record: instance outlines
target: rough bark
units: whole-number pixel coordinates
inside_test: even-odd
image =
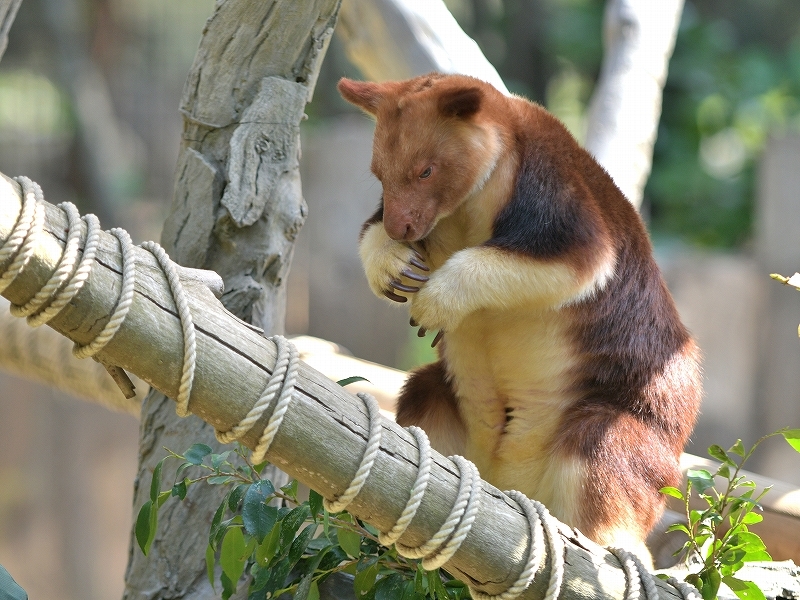
[[[212,269],[225,279],[224,305],[235,315],[272,333],[282,333],[285,308],[285,280],[292,254],[294,239],[306,215],[299,179],[299,126],[305,104],[311,97],[321,61],[333,31],[340,0],[297,2],[229,0],[218,2],[207,24],[180,102],[184,123],[172,208],[162,233],[162,243],[174,260],[182,265]],[[125,597],[216,598],[207,581],[203,562],[209,521],[221,498],[221,491],[204,485],[188,502],[169,508],[150,554],[144,558],[132,538]],[[161,392],[153,392],[144,403],[141,422],[140,464],[134,501],[136,509],[146,500],[148,481],[155,465],[164,455],[164,446],[181,452],[197,441],[218,448],[211,429],[198,418],[178,419],[171,404]],[[289,478],[274,467],[267,475],[280,485]]]
[[[361,400],[301,362],[293,402],[266,458],[329,499],[341,495],[360,462],[369,430],[368,415]],[[242,418],[263,389],[275,362],[275,348],[259,331],[225,310],[209,290],[193,279],[183,277],[197,333],[197,361],[190,410],[215,428],[226,431]],[[148,403],[165,405],[171,415],[174,409],[164,396],[175,398],[180,378],[183,343],[180,324],[164,276],[152,256],[137,247],[137,279],[135,299],[123,326],[97,357],[106,363],[119,365],[149,382],[164,395],[151,395]],[[522,569],[529,537],[525,519],[516,506],[492,486],[483,481],[480,511],[471,531],[447,567],[451,573],[492,593],[503,592]],[[159,560],[149,563],[150,578],[136,588],[129,585],[127,597],[171,598],[189,595],[194,598],[211,597],[199,580],[190,579],[192,569],[202,571],[202,553],[195,554],[208,522],[187,521],[182,513],[188,507],[193,517],[204,513],[205,502],[192,496],[174,510],[166,510],[157,540]],[[384,421],[381,448],[370,478],[348,510],[382,530],[388,530],[402,511],[416,475],[418,456],[413,438],[395,423]],[[118,298],[121,282],[121,258],[116,239],[103,233],[95,269],[84,288],[49,325],[77,343],[86,344],[103,328]],[[559,533],[565,544],[566,571],[562,596],[572,598],[622,598],[627,583],[616,558],[577,532],[562,526]],[[44,238],[22,274],[2,294],[13,303],[21,304],[30,299],[52,274],[66,240],[66,219],[59,209],[48,204]],[[430,538],[445,519],[458,493],[457,468],[447,459],[435,453],[431,485],[403,541],[413,545]],[[152,453],[154,444],[173,446],[194,431],[193,418],[171,423],[157,422],[158,410],[143,415],[143,451]],[[19,186],[5,178],[0,183],[0,244],[8,238],[20,210]],[[551,565],[549,556],[538,576],[521,598],[543,598]],[[268,418],[267,413],[241,441],[254,448]],[[658,581],[662,598],[677,598],[675,589]],[[140,567],[133,561],[134,574]]]

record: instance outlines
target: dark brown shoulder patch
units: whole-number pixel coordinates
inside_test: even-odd
[[[458,401],[445,369],[444,363],[440,361],[426,365],[411,372],[399,395],[396,417],[397,423],[403,426],[415,425],[421,427],[428,435],[434,448],[442,452],[460,451],[452,447],[454,441],[462,442],[465,438],[465,427],[458,408]]]

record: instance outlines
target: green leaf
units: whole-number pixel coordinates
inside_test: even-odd
[[[212,519],[209,531],[209,543],[216,548],[214,541],[216,537],[217,531],[219,528],[226,508],[227,500],[227,495],[226,497],[219,506],[216,511]]]
[[[738,579],[732,576],[725,576],[722,580],[737,596],[739,598],[743,600],[766,600],[765,596],[755,583],[748,581]]]
[[[293,600],[308,600],[309,594],[311,588],[313,573],[310,573],[303,576],[300,580],[293,597]]]
[[[269,577],[264,586],[263,591],[265,595],[259,596],[261,597],[272,598],[276,590],[283,588],[292,565],[290,564],[288,560],[285,559],[277,562],[274,566],[269,569]]]
[[[730,544],[733,546],[741,546],[749,549],[758,550],[762,550],[766,548],[761,538],[757,534],[747,531],[740,531],[730,537]]]
[[[288,484],[283,486],[281,489],[285,495],[294,500],[298,499],[297,498],[298,483],[297,480],[291,480]]]
[[[417,568],[414,579],[414,584],[415,594],[422,595],[424,596],[427,590],[427,580],[426,573],[421,565],[421,563],[417,563]]]
[[[157,529],[158,521],[158,503],[151,505],[149,517],[149,535],[147,540],[146,545],[149,551],[155,536]]]
[[[243,483],[236,486],[231,492],[228,497],[228,507],[231,512],[236,512],[238,508],[240,502],[247,491],[251,484],[247,483]]]
[[[184,454],[184,459],[193,465],[200,465],[205,457],[212,452],[212,449],[208,446],[204,444],[193,444]]]
[[[719,560],[721,564],[729,565],[733,565],[742,561],[745,557],[747,553],[743,549],[737,548],[733,548],[723,553]]]
[[[741,439],[737,439],[735,443],[728,451],[736,454],[741,457],[745,457],[745,450],[742,444]]]
[[[171,495],[179,497],[180,500],[184,500],[186,496],[187,492],[188,478],[184,478],[184,479],[174,485],[171,491]]]
[[[217,454],[212,454],[210,458],[211,461],[211,465],[214,470],[219,471],[223,463],[225,463],[227,459],[231,452],[230,450]]]
[[[367,568],[357,572],[354,579],[354,589],[356,598],[360,598],[366,595],[371,590],[374,585],[380,568],[377,562]]]
[[[310,511],[307,504],[302,504],[289,512],[282,520],[280,526],[280,540],[279,547],[282,554],[287,550],[294,539],[299,529],[303,523],[310,515]]]
[[[711,457],[716,459],[722,462],[735,466],[735,464],[728,456],[724,449],[718,445],[714,444],[708,448],[708,453]]]
[[[159,509],[172,495],[171,490],[168,490],[158,493],[156,505]]]
[[[28,593],[15,581],[4,567],[0,564],[0,597],[4,600],[28,600]]]
[[[316,530],[317,525],[313,523],[307,526],[294,540],[291,545],[288,555],[289,561],[294,564],[301,558],[313,536]]]
[[[718,592],[721,581],[720,573],[714,569],[707,570],[703,573],[701,572],[702,587],[700,589],[703,600],[715,600]]]
[[[356,382],[363,381],[370,383],[366,378],[359,376],[352,376],[336,381],[337,384],[343,387]]]
[[[442,582],[441,575],[439,569],[428,572],[429,584],[429,590],[432,589],[436,600],[449,600],[448,597],[447,592]]]
[[[743,516],[740,523],[747,524],[754,524],[763,521],[763,516],[757,513],[753,512],[749,512]]]
[[[405,596],[406,583],[403,576],[399,573],[393,573],[388,576],[381,579],[375,586],[375,600],[399,600]]]
[[[682,500],[684,499],[684,494],[678,489],[674,487],[670,486],[666,486],[659,490],[662,494],[676,498]]]
[[[404,583],[403,594],[401,600],[424,600],[424,598],[417,595],[415,591],[415,585],[414,581],[408,580]],[[455,600],[460,600],[461,598],[468,599],[470,598],[468,590],[465,593],[458,596],[456,596]],[[377,589],[376,591],[376,597],[377,595]]]
[[[360,557],[361,537],[357,532],[343,528],[338,530],[338,539],[340,547],[350,556],[356,558]]]
[[[234,480],[234,477],[227,475],[219,475],[217,476],[213,476],[207,479],[206,482],[211,485],[222,485]]]
[[[150,500],[154,503],[156,503],[160,489],[161,482],[161,478],[163,463],[166,459],[165,458],[158,462],[154,470],[151,482],[150,493]]]
[[[175,475],[176,479],[180,477],[183,472],[194,465],[191,463],[187,462],[183,462],[177,469]]]
[[[269,506],[265,503],[274,491],[271,483],[267,479],[252,484],[245,495],[242,510],[243,523],[246,531],[250,534],[255,536],[260,543],[273,528],[277,520],[278,511],[277,507]]]
[[[730,470],[728,465],[726,464],[721,464],[717,471],[717,475],[718,475],[727,479],[731,478],[730,477]]]
[[[152,508],[152,501],[148,500],[142,506],[137,517],[135,527],[135,535],[138,544],[145,556],[148,554],[151,540],[150,521],[150,515]]]
[[[679,531],[683,532],[687,535],[691,535],[690,534],[689,530],[685,524],[681,523],[675,523],[670,525],[666,531],[666,532]]]
[[[307,600],[320,600],[320,594],[317,582],[312,580],[307,598]]]
[[[213,547],[209,544],[206,549],[205,558],[208,580],[213,590],[216,592],[214,577],[215,556],[215,552]]]
[[[702,588],[702,581],[698,574],[692,573],[685,577],[685,581],[690,584],[699,590]]]
[[[266,566],[272,559],[275,555],[277,551],[280,538],[280,527],[273,527],[271,531],[263,540],[256,549],[256,559],[259,565]]]
[[[323,507],[323,496],[314,490],[310,490],[309,495],[309,506],[311,513],[311,518],[315,520],[318,514],[322,511]]]
[[[713,477],[710,472],[704,469],[695,470],[690,468],[687,472],[687,477],[692,486],[698,493],[702,493],[709,489],[714,487],[714,482]]]
[[[221,596],[222,600],[228,600],[236,592],[237,582],[235,581],[231,581],[229,577],[223,572],[220,577],[220,582],[221,580],[223,590]]]
[[[234,587],[243,573],[247,557],[246,552],[246,545],[241,528],[237,527],[230,527],[226,533],[221,546],[220,557],[220,563],[223,571],[230,581],[234,583]]]
[[[800,429],[788,429],[780,432],[793,449],[800,452]]]

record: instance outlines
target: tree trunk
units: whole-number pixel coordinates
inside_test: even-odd
[[[184,89],[180,109],[185,119],[172,208],[162,234],[162,243],[175,261],[185,266],[213,269],[224,278],[226,290],[222,300],[229,311],[273,334],[284,331],[285,281],[291,259],[294,239],[307,213],[299,181],[299,124],[333,31],[341,0],[317,0],[305,2],[226,0],[218,3],[208,22]],[[124,598],[217,598],[207,581],[204,563],[208,527],[222,491],[209,486],[196,486],[190,500],[167,507],[149,556],[144,557],[132,537]],[[134,499],[135,511],[146,501],[147,488],[155,464],[165,455],[164,446],[180,452],[199,441],[218,449],[212,429],[195,416],[181,420],[163,394],[153,391],[144,402],[141,419],[140,462]],[[274,467],[268,475],[278,486],[288,478]]]
[[[0,0],[0,57],[1,59],[7,47],[8,41],[8,34],[21,4],[23,0]]]
[[[590,103],[586,147],[614,178],[615,182],[637,208],[641,205],[644,188],[652,166],[652,155],[661,112],[662,94],[682,12],[684,0],[665,0],[654,3],[625,0],[609,0],[606,5],[604,19],[604,55],[601,74]]]

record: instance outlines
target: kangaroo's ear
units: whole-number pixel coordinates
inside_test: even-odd
[[[383,87],[379,84],[371,82],[363,82],[342,78],[337,85],[338,90],[344,99],[358,107],[364,111],[374,116],[377,112],[377,108],[383,96]]]
[[[480,108],[483,96],[482,90],[477,87],[461,87],[443,91],[438,101],[438,107],[441,114],[447,117],[452,117],[467,118],[478,112]]]

